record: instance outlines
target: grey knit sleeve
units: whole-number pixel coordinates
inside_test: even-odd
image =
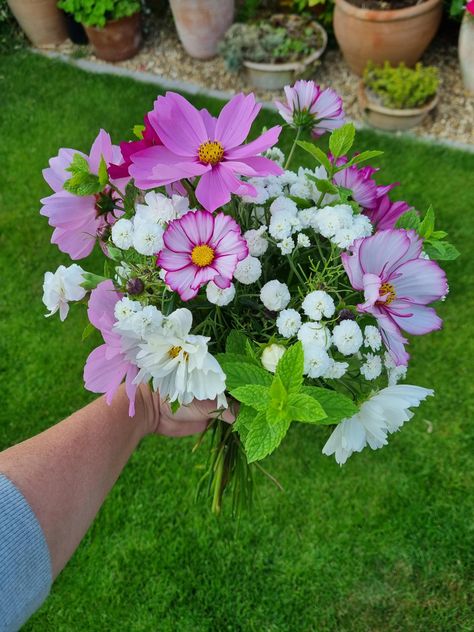
[[[43,602],[49,593],[52,581],[51,562],[48,547],[41,527],[32,509],[22,494],[8,478],[0,473],[0,632],[16,632]]]

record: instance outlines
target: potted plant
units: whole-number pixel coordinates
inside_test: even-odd
[[[219,43],[234,20],[234,0],[170,0],[170,5],[179,38],[184,48],[189,55],[198,59],[208,59],[216,56]]]
[[[443,0],[335,0],[334,25],[335,36],[347,63],[356,74],[361,75],[368,61],[381,64],[388,60],[393,66],[402,62],[412,67],[421,57],[436,33],[441,20]]]
[[[403,62],[398,67],[392,67],[387,61],[382,68],[370,62],[365,69],[359,90],[359,103],[368,123],[374,127],[389,131],[407,130],[421,123],[426,116],[437,104],[437,93],[439,81],[437,68],[417,63],[414,69],[407,68]]]
[[[471,0],[464,6],[464,0],[451,0],[450,16],[457,18],[462,18],[459,34],[459,44],[458,48],[460,65],[464,86],[468,92],[474,93],[474,0]]]
[[[12,13],[18,22],[21,28],[34,46],[40,47],[62,43],[67,37],[67,31],[65,18],[56,5],[57,0],[8,0],[8,4]]]
[[[269,19],[249,24],[236,23],[230,28],[220,46],[219,50],[230,70],[236,71],[243,67],[251,84],[255,87],[268,90],[280,89],[294,81],[295,77],[303,75],[321,56],[327,46],[327,35],[325,29],[313,19],[297,15],[276,14]]]
[[[85,0],[60,0],[57,5],[66,12],[72,15],[76,21],[83,25],[96,56],[107,61],[118,61],[130,58],[138,52],[142,39],[141,33],[140,14],[141,5],[139,0],[99,0],[92,2]]]

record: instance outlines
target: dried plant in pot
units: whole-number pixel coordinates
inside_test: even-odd
[[[370,62],[365,69],[364,75],[359,87],[359,103],[367,122],[373,127],[388,131],[403,131],[419,125],[424,119],[436,106],[438,99],[437,93],[439,84],[438,71],[435,67],[426,67],[419,63],[412,69],[408,68],[402,63],[396,67],[392,67],[387,61],[382,68]]]
[[[237,71],[243,68],[250,83],[257,88],[276,91],[293,82],[296,77],[306,75],[312,68],[323,53],[327,44],[327,35],[325,29],[317,22],[312,19],[297,15],[276,14],[267,20],[247,24],[237,23],[230,28],[219,48],[220,53],[224,59],[229,70]]]
[[[97,0],[92,3],[85,0],[60,0],[58,6],[84,26],[89,40],[92,45],[94,53],[98,58],[108,61],[119,61],[127,59],[135,55],[140,48],[142,40],[140,11],[141,5],[139,0]]]

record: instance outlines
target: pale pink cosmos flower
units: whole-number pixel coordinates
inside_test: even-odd
[[[99,196],[95,195],[83,196],[76,196],[64,190],[64,184],[72,175],[67,169],[70,165],[75,154],[80,154],[88,161],[91,173],[97,174],[102,156],[107,164],[121,160],[120,149],[112,144],[110,135],[101,129],[91,148],[89,156],[77,150],[65,148],[60,149],[58,155],[49,161],[49,167],[43,170],[43,175],[46,181],[53,190],[53,194],[41,200],[42,206],[40,213],[49,218],[49,225],[54,227],[51,242],[57,245],[60,250],[70,255],[73,260],[81,259],[89,255],[93,249],[97,239],[101,240],[108,227],[112,225],[121,213],[112,213],[101,209],[99,205]],[[114,183],[121,188],[127,182],[128,180],[119,180]],[[112,191],[104,190],[104,195],[112,200]]]
[[[241,235],[240,227],[231,216],[221,213],[214,215],[207,211],[191,211],[179,219],[171,221],[163,235],[164,247],[158,255],[157,264],[166,271],[165,281],[173,290],[177,291],[184,302],[196,296],[201,286],[212,280],[221,289],[229,288],[238,262],[246,258],[248,254],[247,242]]]
[[[397,366],[407,364],[409,356],[403,345],[408,341],[402,336],[401,329],[412,335],[421,335],[440,329],[442,325],[442,321],[428,304],[441,298],[447,293],[447,283],[445,274],[436,262],[422,258],[422,241],[414,231],[396,230],[383,230],[370,237],[356,240],[347,253],[341,255],[343,265],[354,288],[364,292],[365,302],[357,306],[358,311],[371,314],[376,318],[385,344]]]
[[[93,393],[106,393],[106,402],[110,404],[121,383],[125,379],[126,392],[129,399],[129,416],[135,416],[135,398],[137,387],[133,382],[138,372],[137,367],[128,360],[122,349],[121,336],[112,329],[115,322],[114,309],[116,304],[123,296],[115,290],[112,280],[107,280],[99,284],[91,293],[88,305],[88,319],[101,333],[105,343],[92,351],[87,359],[84,371],[85,388]]]
[[[274,162],[260,155],[277,142],[281,130],[281,126],[275,126],[250,143],[243,144],[260,109],[260,105],[256,104],[254,95],[238,94],[225,105],[217,118],[212,117],[206,109],[199,111],[179,94],[169,92],[164,96],[159,96],[149,117],[150,122],[163,144],[146,149],[131,156],[132,164],[128,170],[138,188],[148,189],[182,180],[200,176],[195,193],[200,204],[210,212],[230,201],[231,194],[257,196],[257,190],[250,184],[241,180],[237,176],[255,177],[282,174],[282,169]]]
[[[285,86],[284,90],[287,102],[283,103],[276,101],[275,103],[280,114],[285,121],[291,125],[311,129],[312,135],[317,138],[329,131],[332,131],[342,126],[345,122],[342,98],[331,88],[323,89],[313,81],[299,80],[292,86]]]

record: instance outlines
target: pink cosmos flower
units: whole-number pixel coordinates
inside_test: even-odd
[[[49,168],[43,169],[43,175],[46,181],[53,190],[53,194],[41,200],[42,206],[40,213],[49,218],[49,225],[55,228],[52,235],[51,242],[57,245],[61,251],[67,253],[74,260],[82,259],[90,254],[93,249],[97,239],[101,240],[104,233],[116,220],[120,214],[108,212],[100,207],[100,199],[99,195],[81,196],[76,196],[64,190],[64,183],[73,175],[67,170],[76,152],[88,160],[91,173],[97,174],[102,156],[107,164],[120,159],[120,149],[112,144],[109,134],[101,129],[92,146],[88,156],[79,151],[62,147],[57,156],[49,160]],[[104,194],[106,198],[112,199],[112,191],[106,190]],[[124,185],[124,180],[119,180],[114,183],[120,187]]]
[[[224,106],[218,118],[212,117],[207,110],[198,111],[179,94],[168,92],[165,97],[159,96],[149,117],[150,122],[164,145],[146,149],[131,156],[132,164],[129,171],[139,189],[148,189],[172,183],[185,178],[201,176],[195,192],[198,200],[205,209],[212,211],[229,202],[231,194],[256,196],[257,192],[253,186],[237,177],[241,175],[249,177],[273,175],[280,175],[283,171],[278,165],[260,154],[276,143],[281,130],[281,126],[275,126],[250,143],[243,144],[260,109],[253,95],[238,94]]]
[[[474,16],[474,0],[470,0],[466,5],[466,9],[470,14]]]
[[[292,86],[285,86],[284,90],[288,103],[275,102],[279,113],[286,122],[296,127],[310,128],[313,136],[317,138],[342,126],[345,122],[342,98],[331,88],[322,89],[312,81],[299,80]]]
[[[365,209],[373,209],[377,208],[379,198],[387,194],[396,184],[381,186],[377,185],[375,181],[372,177],[378,170],[369,166],[358,168],[355,164],[336,173],[333,178],[334,183],[352,191],[352,198]],[[343,157],[337,160],[336,164],[339,166],[347,162],[347,158]]]
[[[123,161],[119,164],[110,164],[108,168],[109,176],[114,179],[129,177],[129,168],[132,163],[131,157],[136,153],[149,147],[162,144],[159,137],[150,123],[148,113],[144,118],[144,122],[145,128],[143,132],[143,136],[141,140],[125,142],[120,143],[120,150]]]
[[[410,209],[410,206],[404,201],[400,201],[392,202],[387,194],[377,198],[377,206],[372,209],[365,209],[364,214],[368,216],[374,226],[375,230],[382,230],[394,228],[399,217]]]
[[[442,322],[433,308],[427,307],[428,304],[441,298],[447,293],[447,283],[445,274],[435,261],[421,258],[422,241],[414,231],[394,230],[383,230],[370,237],[356,240],[347,253],[341,254],[342,262],[354,288],[364,292],[365,302],[357,306],[359,311],[372,314],[377,320],[385,344],[397,366],[408,364],[409,354],[405,351],[404,344],[408,341],[402,336],[401,329],[412,335],[422,335],[441,328]]]
[[[223,213],[215,215],[207,211],[190,211],[181,218],[171,221],[163,235],[164,247],[158,255],[157,264],[166,271],[165,281],[173,290],[177,291],[184,302],[196,296],[201,286],[212,280],[219,288],[226,288],[230,286],[237,263],[245,258],[248,254],[247,242],[242,238],[240,228],[233,218]]]
[[[137,386],[133,381],[138,372],[137,367],[128,360],[122,351],[121,338],[112,328],[115,322],[114,311],[115,305],[123,296],[114,289],[113,281],[107,280],[99,284],[91,293],[88,305],[88,317],[93,326],[100,330],[105,343],[92,351],[88,357],[84,370],[85,388],[92,392],[106,394],[106,400],[109,405],[123,380],[125,377],[126,392],[129,399],[129,416],[135,416],[135,398]]]

